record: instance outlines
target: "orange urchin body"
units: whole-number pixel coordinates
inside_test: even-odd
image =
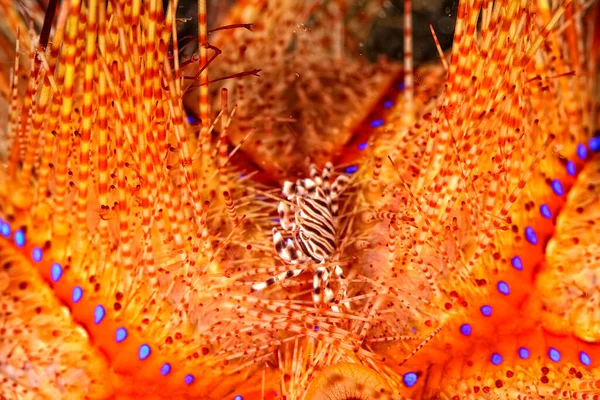
[[[180,66],[176,45],[168,55],[176,19],[160,2],[128,3],[72,0],[42,22],[53,31],[37,48],[18,12],[4,4],[8,29],[18,39],[12,79],[2,75],[7,123],[0,179],[0,308],[2,325],[0,394],[7,398],[169,398],[228,399],[291,398],[355,395],[389,398],[525,398],[595,396],[600,355],[597,345],[594,247],[596,144],[593,140],[597,50],[593,24],[582,25],[592,4],[569,0],[553,10],[545,0],[532,4],[517,1],[460,3],[454,45],[448,67],[424,67],[422,80],[406,79],[405,97],[383,111],[377,104],[398,91],[385,93],[398,74],[395,65],[371,66],[367,83],[357,81],[365,65],[331,41],[325,16],[337,22],[336,35],[346,35],[342,16],[349,11],[345,2],[307,5],[292,1],[240,2],[229,15],[216,50],[207,44],[205,1],[199,4],[199,57]],[[252,285],[289,268],[277,258],[271,235],[280,188],[271,189],[263,183],[305,173],[306,156],[318,162],[336,158],[354,178],[341,203],[336,252],[349,284],[339,312],[311,304],[309,278],[301,276],[251,294]],[[315,20],[314,32],[293,33],[296,15]],[[266,177],[241,176],[238,166],[259,163]],[[186,121],[183,100],[187,92],[186,108],[197,109],[198,124]],[[245,18],[257,19],[256,36],[244,31]],[[347,73],[332,74],[331,65],[343,65]],[[230,76],[223,88],[209,82]],[[263,67],[265,80],[257,80],[255,69]],[[224,55],[213,64],[210,56],[222,50]],[[200,83],[198,94],[187,90]]]

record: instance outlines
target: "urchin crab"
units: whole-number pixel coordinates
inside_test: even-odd
[[[280,232],[277,228],[273,228],[273,240],[276,251],[283,261],[297,267],[281,273],[253,286],[253,290],[257,291],[262,290],[276,282],[298,276],[306,270],[306,265],[312,261],[320,264],[316,269],[313,281],[313,300],[316,304],[333,303],[336,298],[331,287],[329,279],[332,269],[335,276],[343,283],[345,278],[342,268],[336,263],[333,267],[323,265],[334,260],[336,251],[336,232],[338,220],[338,201],[340,193],[345,189],[349,181],[348,175],[341,174],[331,183],[333,168],[332,163],[327,162],[320,176],[314,163],[310,167],[310,178],[300,179],[294,183],[289,181],[284,182],[282,193],[284,198],[278,205],[279,222],[284,233]],[[343,298],[345,295],[345,285],[342,283],[341,290]],[[330,305],[334,311],[340,311],[336,304]]]

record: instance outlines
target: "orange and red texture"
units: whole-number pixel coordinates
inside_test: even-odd
[[[257,126],[258,137],[249,136],[233,157],[250,158],[262,144],[259,121],[275,121],[281,80],[266,82],[243,96],[267,102],[264,109],[240,101],[236,107],[226,97],[241,94],[223,92],[219,118],[207,112],[211,91],[199,94],[204,127],[190,126],[184,113],[185,71],[168,52],[175,4],[163,11],[162,2],[71,2],[58,7],[49,42],[40,43],[11,3],[1,3],[9,35],[2,36],[3,49],[21,55],[11,60],[13,74],[3,71],[0,191],[0,316],[0,395],[6,398],[196,398],[200,399],[321,398],[592,398],[598,394],[599,367],[595,233],[598,203],[596,141],[589,142],[597,124],[598,5],[593,2],[568,1],[551,8],[547,1],[461,1],[446,83],[442,66],[416,70],[415,95],[375,106],[383,83],[366,96],[347,95],[354,101],[366,100],[365,110],[348,104],[354,116],[350,124],[336,112],[328,122],[328,143],[307,134],[315,148],[350,165],[353,185],[344,195],[338,251],[349,284],[341,314],[311,304],[311,268],[296,279],[272,285],[266,292],[251,293],[251,284],[289,269],[277,259],[270,235],[280,189],[261,186],[229,164],[227,141],[238,144],[242,121]],[[274,21],[290,21],[302,6],[289,0],[265,14]],[[260,18],[261,2],[239,2],[229,19]],[[282,54],[290,39],[280,35],[258,37]],[[318,71],[306,87],[346,82]],[[373,111],[377,119],[358,127],[366,141],[350,141],[359,120]],[[322,98],[302,103],[303,115],[319,115]],[[269,162],[282,154],[278,145],[261,149]],[[303,16],[319,10],[317,3],[308,5]],[[345,10],[345,2],[329,2],[335,10]],[[268,163],[271,175],[286,175]],[[309,147],[299,147],[298,153],[310,156]],[[213,136],[206,120],[215,124]]]

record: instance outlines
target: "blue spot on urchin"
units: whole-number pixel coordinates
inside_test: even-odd
[[[139,347],[138,354],[138,358],[142,361],[143,361],[149,357],[151,353],[151,349],[149,345],[145,344],[143,344]]]
[[[572,161],[568,161],[566,165],[566,169],[568,174],[571,176],[575,176],[577,171],[576,170],[576,164]]]
[[[523,266],[522,259],[518,256],[514,256],[511,261],[512,266],[516,269],[520,271],[523,270]]]
[[[372,128],[376,128],[380,127],[384,125],[384,121],[381,119],[376,119],[371,122],[370,125]]]
[[[548,352],[548,354],[551,360],[555,362],[559,362],[561,358],[561,356],[560,352],[556,349],[552,347],[551,347]]]
[[[466,336],[470,336],[472,332],[472,328],[470,324],[466,324],[461,325],[460,330],[462,334]]]
[[[482,314],[487,317],[491,316],[492,312],[492,307],[488,305],[485,305],[480,308]]]
[[[10,238],[11,232],[11,228],[9,223],[7,222],[3,222],[1,223],[0,224],[0,232],[6,239]]]
[[[16,246],[20,248],[22,248],[25,244],[25,232],[24,234],[23,230],[17,230],[14,234],[14,241]]]
[[[497,287],[500,293],[504,294],[502,295],[507,295],[510,293],[510,289],[508,284],[507,283],[503,281],[499,281],[497,285]]]
[[[522,348],[519,348],[519,357],[522,359],[528,359],[530,355],[530,350],[524,347],[520,347]]]
[[[385,106],[383,107],[387,109],[392,107],[394,103],[392,102],[394,101],[389,100],[387,101],[385,101],[383,105]]]
[[[538,243],[538,239],[536,234],[533,228],[529,226],[525,228],[525,236],[527,241],[533,245],[537,245]]]
[[[368,146],[368,142],[363,142],[358,145],[358,149],[362,151],[366,149]]]
[[[115,339],[117,343],[121,343],[122,342],[127,338],[128,334],[127,330],[125,328],[121,327],[116,330],[116,334]]]
[[[171,365],[168,363],[166,363],[162,365],[160,371],[161,375],[165,376],[169,374],[171,371]]]
[[[81,299],[83,295],[83,291],[81,287],[80,286],[76,286],[73,288],[72,295],[72,301],[75,303],[79,302]]]
[[[354,165],[347,167],[345,171],[347,174],[351,174],[357,171],[358,170],[358,166]]]
[[[412,372],[408,372],[403,375],[403,380],[404,384],[408,387],[412,387],[413,386],[417,383],[418,377],[416,373]]]
[[[591,362],[591,357],[586,353],[582,351],[581,353],[580,351],[579,358],[581,363],[586,366],[590,366],[592,361]]]
[[[547,219],[550,219],[552,216],[549,206],[546,204],[542,204],[540,207],[540,212],[543,217]]]
[[[500,354],[496,353],[493,353],[491,358],[491,362],[495,365],[498,365],[502,363],[503,359],[503,358]]]
[[[42,249],[36,247],[36,248],[33,249],[32,254],[32,258],[34,262],[39,262],[42,260],[43,254]]]
[[[100,324],[104,318],[106,313],[104,307],[101,305],[97,305],[94,310],[94,323],[96,324]]]
[[[61,279],[63,272],[62,266],[58,263],[54,263],[51,265],[50,274],[51,278],[54,283],[58,282]]]
[[[585,144],[578,144],[577,147],[577,153],[578,157],[582,160],[585,160],[587,157],[587,148]]]
[[[554,180],[553,180],[551,185],[552,187],[552,189],[556,195],[560,196],[564,195],[564,189],[561,182],[557,179],[556,179]]]
[[[189,385],[193,383],[195,379],[195,377],[193,375],[189,374],[185,376],[184,381],[187,385]]]

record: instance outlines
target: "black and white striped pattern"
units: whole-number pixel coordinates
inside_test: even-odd
[[[322,264],[331,261],[335,257],[336,247],[336,235],[339,195],[346,187],[349,181],[349,177],[343,174],[338,176],[332,184],[330,181],[333,170],[333,166],[329,161],[320,176],[315,165],[310,165],[310,179],[299,180],[295,183],[285,181],[282,192],[285,200],[279,203],[278,210],[281,228],[285,231],[283,234],[273,227],[273,239],[275,248],[280,257],[287,263],[294,265],[301,265],[312,261]],[[330,268],[320,264],[315,271],[313,286],[313,300],[318,304],[325,302],[329,303],[336,300],[329,282]],[[306,269],[300,267],[282,273],[263,282],[253,285],[253,290],[261,290],[279,281],[300,275]],[[332,269],[337,278],[343,281],[345,278],[341,266],[337,265]],[[341,289],[345,297],[345,286],[342,282]],[[336,305],[332,305],[333,311],[340,311]]]

